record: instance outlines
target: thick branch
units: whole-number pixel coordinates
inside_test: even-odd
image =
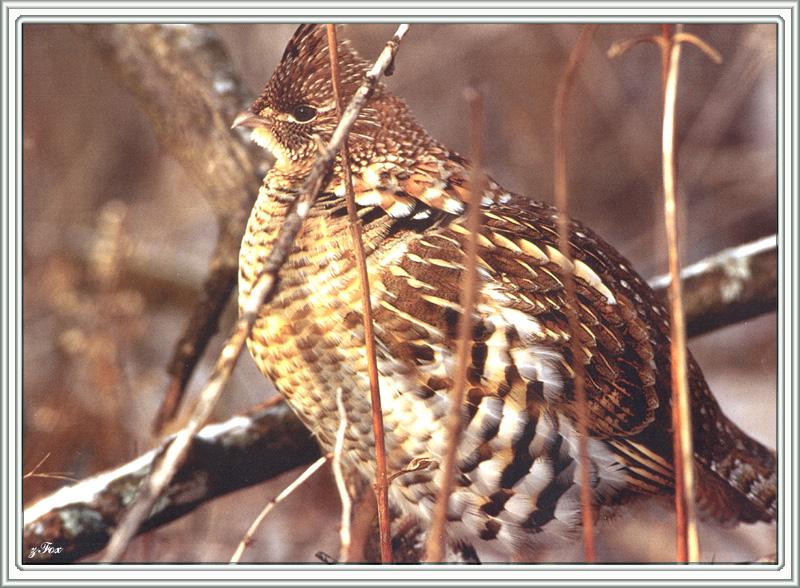
[[[97,46],[99,54],[125,87],[132,92],[151,119],[157,136],[164,150],[181,164],[212,206],[218,222],[218,239],[200,297],[175,348],[167,370],[172,377],[170,387],[156,423],[157,428],[174,416],[188,381],[209,340],[217,331],[219,318],[236,284],[239,246],[248,216],[264,170],[260,168],[266,157],[264,151],[230,130],[230,124],[252,93],[244,86],[219,39],[209,28],[192,25],[93,25],[76,25],[75,29]]]
[[[683,269],[682,273],[684,306],[686,319],[687,336],[694,337],[777,310],[778,294],[778,263],[777,236],[773,235],[753,242],[728,249]],[[667,275],[652,279],[650,283],[666,304],[668,286],[670,279]]]
[[[283,403],[246,416],[237,416],[225,422],[206,426],[197,435],[186,460],[142,528],[142,532],[174,520],[215,497],[271,479],[294,468],[311,462],[320,456],[318,446],[309,433]],[[103,549],[141,483],[151,471],[154,460],[163,452],[171,437],[159,447],[118,468],[87,479],[77,484],[63,488],[28,507],[24,512],[23,563],[67,563]],[[28,557],[32,548],[41,546],[45,541],[65,549],[59,554],[38,553],[32,558]]]
[[[687,333],[689,337],[696,337],[733,324],[775,311],[777,307],[777,237],[773,235],[753,242],[728,249],[683,269],[685,311],[687,318]],[[181,260],[179,251],[173,256],[159,256],[143,244],[138,244],[126,253],[125,275],[131,282],[152,284],[148,289],[166,295],[171,292],[192,292],[194,281],[174,271],[186,265]],[[91,240],[88,230],[74,230],[68,244],[73,255],[81,259],[89,259]],[[667,300],[666,288],[669,282],[669,275],[652,278],[649,283],[666,304]]]

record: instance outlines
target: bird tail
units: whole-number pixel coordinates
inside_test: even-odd
[[[723,523],[752,522],[775,522],[777,506],[777,468],[775,452],[750,437],[719,411],[717,419],[713,419],[710,427],[704,426],[703,421],[695,421],[695,452],[701,465],[698,472],[697,489],[697,502],[701,512]]]

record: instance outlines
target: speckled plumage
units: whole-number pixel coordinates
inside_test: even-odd
[[[565,267],[576,276],[581,345],[589,400],[591,476],[596,504],[611,507],[635,496],[673,492],[668,315],[644,281],[614,249],[578,222],[571,225],[572,264],[559,254],[555,210],[506,191],[491,181],[482,198],[484,224],[480,240],[480,294],[476,312],[457,486],[450,502],[448,533],[452,539],[478,545],[484,542],[514,557],[556,537],[572,536],[580,523],[576,436],[573,423],[572,356],[561,273]],[[389,471],[403,470],[413,458],[429,457],[436,463],[443,452],[443,420],[454,366],[465,231],[463,214],[470,163],[431,138],[412,116],[404,103],[380,86],[360,116],[349,138],[356,195],[368,255]],[[336,393],[341,387],[348,415],[344,461],[352,471],[371,477],[374,470],[369,391],[358,284],[344,202],[341,168],[337,165],[329,184],[311,211],[281,276],[280,291],[259,317],[247,346],[257,363],[327,450],[332,448],[338,424]],[[292,196],[300,189],[316,154],[316,136],[327,142],[336,124],[324,27],[304,24],[294,34],[274,75],[252,108],[253,139],[273,152],[278,161],[265,178],[243,240],[240,258],[240,301],[249,292],[281,224]],[[724,521],[774,520],[776,507],[775,454],[745,435],[722,414],[694,360],[690,360],[699,500],[704,511]],[[437,493],[434,467],[399,476],[391,485],[390,497],[396,508],[426,522]],[[340,48],[344,97],[352,96],[368,66],[345,41]]]

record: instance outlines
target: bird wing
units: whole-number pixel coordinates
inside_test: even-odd
[[[575,278],[580,327],[581,358],[584,364],[591,433],[611,447],[615,462],[625,466],[641,491],[658,491],[671,485],[670,447],[655,447],[640,438],[642,433],[652,427],[660,402],[652,330],[637,307],[645,303],[635,289],[647,287],[620,258],[583,227],[573,225],[574,262],[567,261],[557,248],[557,232],[553,209],[533,202],[519,202],[517,197],[506,204],[495,203],[484,210],[484,223],[479,239],[480,297],[475,311],[466,406],[467,432],[472,423],[489,430],[477,434],[475,450],[496,430],[482,422],[501,403],[506,411],[543,415],[575,415],[573,381],[574,369],[562,273],[567,269]],[[404,361],[417,372],[412,380],[422,382],[423,394],[445,394],[452,380],[461,309],[459,305],[467,231],[458,217],[403,242],[399,250],[385,260],[377,286],[384,292],[375,314],[377,329],[387,355]],[[501,470],[515,460],[512,450]]]
[[[571,262],[558,249],[557,215],[554,208],[504,191],[491,180],[481,200],[485,220],[479,237],[482,289],[475,317],[466,411],[470,423],[492,403],[534,413],[575,415],[573,382],[574,368],[563,281],[566,270],[575,278],[583,364],[591,434],[613,452],[613,461],[624,466],[627,486],[640,492],[661,493],[673,489],[669,315],[652,290],[623,257],[589,229],[573,221],[570,226]],[[377,315],[395,328],[380,329],[385,345],[420,373],[410,381],[426,381],[422,394],[444,394],[452,382],[466,235],[462,214],[468,195],[465,160],[445,150],[437,160],[414,167],[415,173],[399,176],[384,166],[383,173],[359,177],[356,194],[364,206],[379,207],[396,220],[397,233],[418,231],[416,238],[403,238],[402,254],[395,254],[381,274],[380,282],[387,294]],[[689,376],[692,401],[695,456],[702,467],[698,480],[698,500],[706,513],[717,519],[770,520],[775,516],[774,453],[751,440],[726,418],[709,390],[698,364],[690,357]],[[507,458],[507,470],[525,449],[520,444]],[[488,456],[487,444],[476,444],[479,460]],[[492,434],[497,420],[489,417],[488,434]],[[757,455],[754,466],[745,458]],[[749,452],[735,449],[744,443]]]
[[[572,380],[574,372],[563,280],[565,267],[575,278],[580,328],[579,334],[594,434],[622,438],[636,434],[652,423],[659,400],[655,390],[656,372],[651,331],[629,296],[610,273],[610,259],[580,240],[593,238],[578,230],[574,262],[567,261],[557,248],[557,234],[551,209],[531,202],[526,208],[496,206],[486,210],[484,226],[479,237],[479,269],[482,285],[476,317],[479,328],[489,329],[508,323],[506,356],[500,360],[516,367],[522,380],[536,380],[527,354],[547,349],[560,382],[543,388],[544,400],[554,405],[569,406],[573,401]],[[459,295],[462,282],[464,249],[467,232],[459,219],[405,242],[405,252],[385,265],[381,282],[390,299],[388,303],[404,315],[417,317],[422,324],[430,326],[447,349],[454,349],[460,312]],[[472,364],[473,373],[487,393],[499,393],[493,367],[483,361]],[[408,345],[401,332],[395,344]]]

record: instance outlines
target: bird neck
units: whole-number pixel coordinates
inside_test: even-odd
[[[330,272],[336,274],[350,269],[353,250],[352,237],[347,216],[345,199],[337,194],[340,181],[335,173],[333,178],[325,188],[309,211],[300,233],[295,240],[284,268],[282,280],[284,288],[295,281],[299,283],[306,279],[310,273],[319,274]],[[297,197],[303,189],[305,175],[289,174],[282,170],[273,168],[266,176],[252,210],[244,238],[240,259],[242,270],[249,274],[244,282],[252,282],[259,267],[266,259],[272,249]],[[362,216],[362,237],[365,253],[369,256],[377,249],[391,228],[391,219],[381,213]],[[311,258],[315,263],[309,265]]]

